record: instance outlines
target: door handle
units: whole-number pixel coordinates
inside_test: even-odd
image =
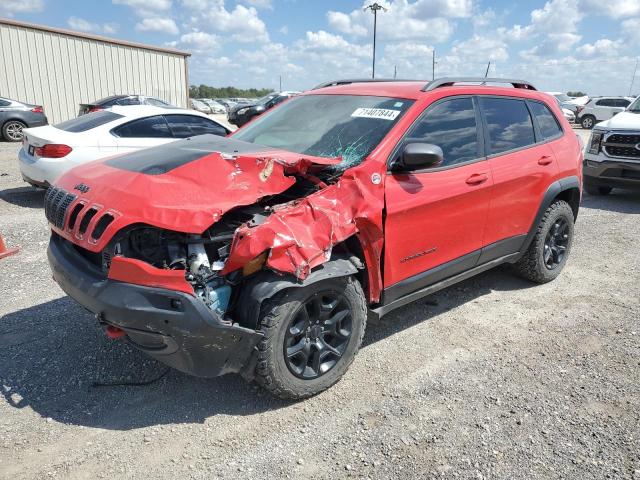
[[[466,179],[466,183],[469,185],[478,185],[483,183],[488,180],[488,176],[484,173],[479,173],[481,174],[474,174],[470,176],[470,177]]]
[[[551,164],[553,161],[552,157],[547,155],[543,155],[538,161],[538,164],[541,165],[545,166]]]

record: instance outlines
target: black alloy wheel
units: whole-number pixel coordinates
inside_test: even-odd
[[[566,219],[562,217],[557,219],[547,234],[545,239],[543,256],[545,265],[550,271],[558,267],[563,261],[569,242],[569,225]]]
[[[301,304],[298,310],[291,320],[286,331],[283,351],[285,363],[292,374],[301,379],[309,380],[317,378],[327,373],[339,362],[349,343],[352,332],[352,317],[349,303],[342,293],[330,289],[317,293]]]

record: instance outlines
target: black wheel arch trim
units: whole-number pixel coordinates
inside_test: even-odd
[[[581,184],[580,179],[576,176],[569,176],[557,180],[550,185],[544,195],[538,210],[523,244],[521,250],[522,254],[526,251],[534,237],[536,233],[538,224],[539,224],[546,210],[561,193],[566,191],[575,190],[581,194]],[[580,197],[578,197],[578,205],[574,210],[574,221],[577,217]]]
[[[290,274],[282,274],[269,270],[264,270],[249,278],[242,288],[235,317],[243,327],[257,329],[262,305],[265,301],[286,289],[304,287],[328,279],[354,275],[364,268],[362,262],[355,256],[337,256],[317,267],[302,281]]]

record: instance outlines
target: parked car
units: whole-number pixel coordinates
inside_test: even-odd
[[[211,107],[202,101],[197,99],[189,99],[190,108],[199,112],[207,114],[212,114]]]
[[[13,142],[21,141],[23,137],[23,131],[25,128],[46,125],[48,121],[41,106],[25,103],[1,97],[0,98],[0,129],[1,137],[8,141]]]
[[[81,116],[56,125],[24,129],[23,147],[19,150],[19,163],[23,179],[35,187],[46,187],[67,170],[75,166],[108,156],[163,144],[184,138],[208,133],[224,136],[230,132],[227,128],[202,114],[189,110],[149,106],[116,106]]]
[[[245,105],[241,104],[231,109],[228,114],[228,118],[229,122],[239,127],[240,127],[252,120],[254,117],[258,116],[291,97],[299,94],[299,92],[281,92],[267,95],[250,104]]]
[[[563,108],[571,111],[575,116],[577,113],[579,105],[575,103],[575,99],[569,96],[565,93],[559,92],[545,92],[553,96],[557,99],[561,106]]]
[[[227,113],[233,106],[237,105],[237,103],[232,101],[229,99],[223,99],[217,98],[219,99],[215,99],[215,101],[223,105],[227,109]]]
[[[576,119],[574,112],[570,109],[566,108],[563,107],[563,103],[555,96],[554,96],[558,105],[561,109],[563,115],[568,122],[572,124],[575,123]]]
[[[211,99],[197,99],[208,106],[212,114],[226,114],[227,110],[225,106]]]
[[[172,105],[165,101],[155,97],[139,95],[113,95],[90,103],[80,104],[79,116],[89,113],[116,106],[147,105],[162,107],[172,107]]]
[[[584,188],[591,195],[607,195],[615,188],[627,188],[640,189],[640,96],[625,111],[616,115],[610,119],[595,125],[590,138],[585,155],[584,170]]]
[[[624,111],[632,102],[634,98],[624,97],[593,97],[583,107],[579,108],[577,116],[577,121],[583,128],[588,129],[593,128],[595,124],[611,118],[619,113]]]
[[[524,278],[541,284],[559,276],[570,254],[581,195],[582,146],[554,100],[523,80],[448,78],[427,82],[336,81],[325,84],[290,100],[226,138],[205,135],[80,166],[63,175],[46,195],[45,210],[52,231],[48,255],[54,278],[65,292],[94,313],[110,338],[123,338],[158,360],[187,373],[208,377],[239,371],[279,397],[299,399],[319,393],[338,381],[353,361],[363,339],[367,321],[500,264],[511,263]],[[516,88],[486,85],[482,82],[508,83]]]

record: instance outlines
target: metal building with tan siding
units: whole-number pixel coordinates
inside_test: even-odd
[[[188,73],[187,58],[191,55],[183,51],[134,43],[98,36],[0,18],[0,96],[20,101],[43,106],[50,123],[54,124],[77,116],[80,103],[88,103],[114,94],[137,94],[157,97],[179,107],[186,107],[188,100]]]

